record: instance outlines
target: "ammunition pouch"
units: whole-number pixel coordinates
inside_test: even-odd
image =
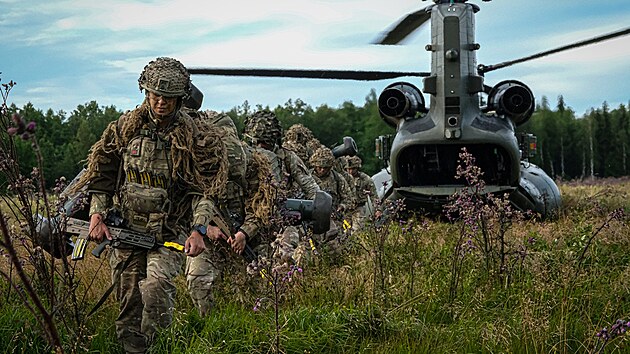
[[[170,207],[170,201],[168,197],[168,192],[162,188],[148,186],[141,184],[131,182],[125,184],[121,190],[121,197],[123,216],[127,222],[130,229],[140,232],[146,232],[156,236],[159,242],[162,240],[162,232]]]

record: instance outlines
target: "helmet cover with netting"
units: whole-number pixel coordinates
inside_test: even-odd
[[[138,80],[140,91],[145,90],[164,97],[184,97],[190,93],[191,87],[190,75],[185,67],[182,63],[175,59],[167,57],[159,57],[154,60],[149,62],[145,67]]]
[[[345,168],[361,168],[362,164],[362,160],[357,156],[352,156],[347,158],[347,167]]]
[[[268,110],[261,110],[253,114],[245,121],[244,136],[254,144],[262,143],[270,145],[280,145],[282,136],[282,128],[276,115],[272,112]]]
[[[316,150],[309,160],[309,164],[313,167],[332,167],[335,160],[334,156],[329,148],[322,146]]]
[[[314,136],[311,130],[307,128],[303,125],[298,123],[291,126],[285,133],[285,140],[289,141],[293,141],[302,144],[304,144],[315,137]]]

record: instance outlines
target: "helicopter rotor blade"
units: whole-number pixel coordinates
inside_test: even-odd
[[[393,45],[397,44],[422,25],[431,18],[431,13],[428,7],[427,7],[407,15],[396,24],[393,29],[384,34],[380,39],[372,43],[374,44]]]
[[[560,47],[521,58],[503,62],[493,65],[486,66],[481,64],[477,67],[480,74],[503,68],[515,64],[520,63],[563,51],[588,45],[625,35],[630,34],[630,27],[624,29],[599,36]]]
[[[240,69],[218,68],[189,68],[188,70],[191,75],[206,75],[229,76],[271,77],[325,79],[372,81],[402,77],[425,77],[430,76],[430,73],[424,72],[394,72],[372,71],[355,71],[333,70],[313,70],[291,69]]]

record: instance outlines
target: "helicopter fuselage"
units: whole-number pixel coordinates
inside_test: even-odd
[[[521,162],[521,152],[515,132],[515,126],[527,120],[533,111],[534,97],[526,86],[516,81],[505,82],[492,89],[484,84],[484,79],[478,72],[475,52],[481,47],[474,40],[474,15],[479,9],[476,5],[463,2],[451,3],[443,2],[429,7],[425,11],[431,11],[431,43],[425,47],[432,54],[431,75],[424,79],[423,92],[430,95],[429,110],[425,109],[422,95],[412,84],[398,83],[388,86],[379,97],[379,109],[385,122],[398,128],[389,152],[389,167],[373,176],[380,198],[404,199],[408,207],[439,211],[451,195],[466,186],[466,179],[456,177],[460,159],[459,154],[464,150],[473,155],[477,166],[482,170],[486,193],[513,193],[524,183]],[[479,95],[483,92],[491,94],[488,107],[481,107]],[[531,208],[531,203],[521,209]]]

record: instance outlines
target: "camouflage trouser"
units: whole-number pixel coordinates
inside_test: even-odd
[[[365,206],[361,206],[356,209],[355,210],[352,214],[352,231],[354,232],[362,230],[365,226],[366,220],[367,219]]]
[[[110,264],[112,272],[112,279],[115,283],[116,276],[120,273],[120,281],[117,287],[117,298],[120,304],[120,311],[116,322],[116,330],[118,339],[127,353],[144,353],[150,344],[157,329],[169,326],[172,321],[172,317],[176,290],[173,280],[181,271],[185,255],[180,252],[162,248],[150,251],[113,248],[110,254]],[[123,270],[124,263],[128,263],[127,267]]]
[[[194,305],[202,316],[208,315],[214,305],[214,298],[212,294],[213,285],[220,279],[226,259],[224,254],[219,251],[217,245],[206,239],[206,251],[195,257],[187,257],[186,264],[186,277],[188,290]]]
[[[298,264],[298,260],[296,258],[296,251],[301,243],[302,233],[296,226],[288,226],[281,232],[276,235],[276,240],[272,244],[274,259],[281,263]]]

